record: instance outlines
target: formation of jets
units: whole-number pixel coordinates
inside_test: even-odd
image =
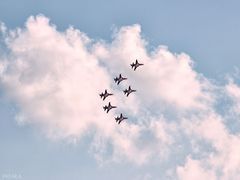
[[[120,73],[119,76],[114,78],[114,82],[118,85],[123,81],[128,79],[127,78],[122,76]],[[108,96],[112,96],[114,94],[112,93],[108,93],[106,89],[105,90],[105,91],[100,94],[99,95],[102,100],[103,98],[103,102]],[[140,63],[139,63],[137,59],[136,60],[136,61],[130,64],[130,65],[134,71],[140,66],[145,65]],[[131,93],[136,92],[136,90],[132,89],[130,85],[129,86],[127,89],[123,90],[124,94],[128,97]],[[108,105],[103,106],[104,111],[108,112],[107,113],[112,109],[117,108],[117,106],[115,106],[111,105],[111,102],[109,102]],[[120,116],[115,117],[116,123],[120,124],[122,121],[128,119],[128,118],[123,116],[121,112]]]

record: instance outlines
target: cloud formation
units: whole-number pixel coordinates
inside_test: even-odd
[[[151,51],[147,50],[147,41],[142,38],[140,25],[122,27],[114,33],[112,41],[108,43],[102,40],[97,41],[89,37],[84,33],[72,27],[63,32],[59,32],[55,25],[51,24],[47,17],[40,15],[28,19],[24,28],[18,28],[14,30],[9,30],[1,23],[2,37],[6,51],[0,58],[0,84],[7,98],[16,105],[18,111],[16,118],[19,123],[38,126],[41,131],[48,137],[55,140],[62,139],[76,143],[87,136],[92,137],[91,150],[98,161],[125,161],[140,165],[156,160],[159,164],[174,161],[166,168],[170,169],[166,175],[181,179],[236,179],[240,173],[240,159],[239,155],[240,147],[239,133],[233,134],[228,128],[224,115],[217,113],[216,104],[217,91],[214,84],[201,74],[195,71],[193,60],[186,53],[176,54],[172,53],[164,46],[160,46]],[[224,89],[224,95],[234,101],[227,113],[234,112],[239,115],[240,87],[231,80],[226,86],[218,88]],[[115,96],[109,98],[113,104],[119,108],[107,114],[101,109],[105,102],[98,97],[99,93],[106,89],[113,92]],[[119,126],[115,123],[114,117],[123,111],[130,118]],[[129,85],[137,89],[137,93],[125,98],[121,90]],[[113,78],[119,74],[128,77],[128,81],[123,82],[120,86],[114,85]],[[136,59],[145,64],[135,72],[130,68],[129,64]],[[179,156],[182,160],[173,161],[172,156]]]

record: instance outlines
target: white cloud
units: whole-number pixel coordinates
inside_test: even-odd
[[[211,175],[206,176],[212,177],[213,172],[215,176],[219,175],[221,179],[238,179],[240,172],[240,156],[238,152],[240,151],[240,136],[236,135],[230,133],[223,122],[222,117],[213,112],[204,115],[200,119],[199,117],[190,122],[184,122],[184,128],[188,135],[192,137],[197,141],[202,140],[206,141],[214,149],[208,153],[208,155],[203,157],[197,161],[198,163],[197,169],[203,169],[205,165],[211,168]],[[191,174],[192,169],[185,168],[184,173]],[[199,170],[199,173],[204,175],[209,174],[208,170],[203,171]],[[186,162],[185,167],[192,167]],[[178,171],[180,175],[183,171]],[[220,172],[220,176],[218,173]]]
[[[50,136],[60,137],[79,136],[94,122],[97,123],[96,118],[105,119],[101,109],[101,105],[97,97],[98,91],[104,87],[108,88],[110,79],[104,69],[99,67],[96,60],[86,49],[87,42],[84,34],[76,30],[70,29],[64,33],[60,33],[56,31],[55,27],[49,25],[47,18],[40,16],[35,19],[32,17],[26,22],[26,29],[22,29],[15,37],[8,39],[8,45],[11,51],[10,58],[6,69],[1,76],[1,83],[7,90],[8,96],[14,100],[17,104],[26,121],[30,123],[37,123],[43,125],[47,130]]]
[[[230,113],[234,113],[238,115],[240,114],[240,87],[232,80],[234,79],[230,79],[228,83],[225,87],[226,94],[228,95],[233,103],[233,105],[231,110],[232,112]],[[239,121],[239,118],[238,119]]]
[[[141,93],[145,89],[151,94],[151,87],[155,92],[159,92],[152,86],[157,83],[153,83],[147,88],[142,81],[147,81],[143,75],[143,72],[149,78],[154,77],[159,79],[163,78],[157,74],[151,74],[150,60],[145,51],[145,41],[141,38],[139,25],[130,26],[121,28],[114,38],[112,44],[105,44],[101,42],[94,42],[83,33],[71,27],[64,32],[58,32],[55,26],[49,23],[49,19],[43,16],[36,17],[30,17],[26,23],[26,27],[11,31],[7,31],[5,41],[10,52],[7,56],[7,63],[1,63],[1,85],[4,87],[6,95],[14,102],[19,109],[19,113],[16,117],[17,121],[22,124],[31,124],[38,125],[45,134],[52,139],[67,139],[71,141],[81,140],[81,137],[88,134],[100,134],[106,142],[112,144],[114,158],[117,159],[122,156],[126,156],[129,160],[140,164],[148,160],[155,151],[143,146],[139,138],[142,132],[153,131],[153,135],[160,139],[165,143],[170,139],[163,128],[160,122],[153,122],[158,126],[153,128],[150,119],[144,119],[148,123],[142,126],[140,116],[148,118],[145,113],[147,111],[146,106],[139,107],[145,98],[141,99]],[[113,89],[115,96],[111,97],[112,102],[129,115],[129,120],[134,119],[136,123],[123,122],[120,127],[114,121],[114,116],[121,111],[113,111],[108,114],[102,111],[103,102],[98,96],[99,92],[105,89]],[[122,92],[117,90],[112,81],[113,75],[117,75],[119,72],[123,72],[130,80],[120,87],[122,88],[127,87],[129,82],[137,89],[139,93],[132,95],[128,98],[124,97]],[[147,70],[140,69],[134,73],[129,67],[130,61],[134,60],[136,55],[144,62]],[[197,85],[196,73],[193,73],[192,79]],[[172,63],[178,64],[178,59],[173,56]],[[192,101],[193,103],[198,95],[194,95]],[[161,128],[161,132],[155,132],[157,129]],[[140,159],[137,154],[142,154]],[[102,54],[108,55],[102,58]],[[168,50],[164,50],[166,54]],[[167,57],[164,61],[168,61]],[[167,123],[164,127],[168,127]]]
[[[204,179],[213,180],[217,179],[213,172],[210,170],[202,167],[201,162],[197,161],[199,160],[194,160],[189,157],[188,156],[186,164],[182,167],[181,166],[177,168],[177,173],[180,180],[202,180]]]
[[[5,34],[7,29],[4,23],[2,22],[0,22],[0,33],[4,35]]]

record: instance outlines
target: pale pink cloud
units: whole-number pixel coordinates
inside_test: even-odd
[[[147,41],[142,38],[140,25],[135,25],[123,27],[116,31],[111,42],[107,43],[102,40],[96,41],[91,39],[84,33],[71,27],[60,33],[55,26],[49,22],[49,19],[43,16],[30,17],[26,23],[26,27],[10,31],[6,30],[6,43],[10,52],[6,60],[0,62],[1,84],[10,100],[20,109],[16,117],[21,124],[34,125],[40,128],[45,135],[51,139],[66,139],[76,143],[84,137],[93,135],[93,141],[91,145],[91,150],[99,161],[108,153],[108,146],[112,147],[110,159],[114,161],[129,161],[140,165],[156,158],[163,159],[168,157],[171,146],[175,143],[175,138],[185,127],[181,125],[183,119],[181,112],[195,111],[204,113],[213,108],[212,103],[214,99],[211,92],[212,85],[205,77],[194,70],[192,59],[186,53],[176,54],[172,53],[165,46],[160,46],[150,53],[147,49]],[[218,119],[218,115],[210,115],[207,122],[203,119],[197,123],[189,123],[189,134],[194,133],[211,142],[215,147],[223,152],[224,143],[233,141],[225,127]],[[120,108],[107,114],[101,109],[104,104],[97,94],[104,89],[111,89],[115,95],[109,99],[114,104]],[[201,167],[201,163],[194,161],[188,160],[186,166],[179,170],[180,174],[186,173],[187,169],[193,168],[197,173],[203,173],[203,177],[213,174]],[[162,112],[162,108],[179,115],[174,123],[165,118],[165,114],[155,115],[150,111],[157,111]],[[125,111],[130,118],[119,126],[115,123],[114,118],[120,111]],[[125,98],[121,90],[130,84],[137,89],[137,93]],[[113,77],[121,73],[129,79],[118,87],[113,83]],[[129,65],[136,58],[145,65],[134,72]],[[239,163],[231,162],[226,171],[235,171],[234,167]],[[151,135],[151,139],[143,140],[144,133]],[[229,151],[235,154],[236,150],[232,147]]]
[[[240,136],[236,134],[233,134],[227,129],[221,116],[213,112],[201,116],[201,118],[198,117],[192,121],[184,122],[184,128],[188,135],[193,137],[196,141],[203,140],[210,144],[208,146],[212,146],[213,150],[198,160],[200,168],[204,169],[204,167],[210,167],[211,173],[215,173],[216,176],[218,171],[222,173],[219,175],[219,179],[238,179],[240,172],[240,156],[238,152],[240,151]],[[208,170],[203,170],[198,172],[203,174],[207,173],[208,175]],[[191,165],[185,164],[186,167]],[[190,173],[191,172],[186,172],[187,174]]]
[[[188,157],[184,166],[179,166],[177,169],[178,178],[181,180],[201,180],[205,179],[212,180],[216,180],[217,178],[213,171],[209,170],[210,169],[204,168],[202,166],[202,162],[197,160],[193,160],[192,158]]]

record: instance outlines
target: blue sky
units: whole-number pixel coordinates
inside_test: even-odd
[[[154,127],[160,127],[169,128],[164,136],[156,135],[155,140],[160,136],[159,147],[170,151],[170,157],[165,158],[151,158],[140,164],[127,153],[117,157],[111,154],[111,148],[119,148],[118,144],[109,147],[101,146],[92,147],[97,144],[94,140],[95,135],[102,137],[102,127],[97,124],[95,128],[101,130],[94,135],[94,128],[86,132],[80,128],[81,135],[72,133],[78,139],[76,143],[69,142],[67,138],[52,138],[44,129],[53,127],[47,123],[51,119],[46,119],[46,123],[42,126],[39,122],[36,110],[29,111],[30,104],[37,101],[30,100],[25,105],[25,100],[20,98],[16,87],[25,88],[24,86],[10,86],[15,82],[1,80],[0,95],[0,148],[0,179],[5,179],[9,175],[21,175],[21,179],[47,180],[54,179],[159,179],[189,179],[187,169],[191,167],[204,177],[226,179],[236,179],[235,174],[239,174],[239,168],[224,171],[221,178],[218,173],[218,168],[229,169],[221,165],[217,166],[211,160],[202,158],[208,156],[205,154],[215,148],[221,152],[235,152],[231,149],[226,151],[220,144],[223,143],[213,135],[206,133],[200,133],[208,124],[204,124],[206,117],[212,117],[209,121],[217,128],[224,131],[221,134],[228,144],[240,143],[238,131],[233,133],[227,128],[234,124],[238,125],[240,89],[237,83],[239,77],[233,76],[240,64],[240,52],[238,48],[240,26],[239,17],[239,1],[193,1],[187,0],[181,1],[149,1],[143,2],[135,1],[82,1],[72,0],[61,2],[56,0],[39,2],[30,0],[16,1],[0,1],[0,21],[4,23],[7,28],[13,30],[19,27],[24,31],[29,31],[25,26],[28,22],[29,17],[41,14],[51,22],[46,27],[57,26],[57,32],[63,32],[71,26],[86,34],[93,42],[90,46],[97,49],[94,43],[104,41],[100,48],[111,47],[105,49],[111,55],[107,56],[91,51],[98,62],[107,63],[101,59],[110,59],[117,55],[121,57],[119,61],[110,63],[109,68],[115,70],[120,61],[125,61],[116,49],[124,48],[124,42],[117,42],[117,38],[124,39],[127,31],[138,34],[138,28],[134,24],[141,26],[141,38],[149,44],[143,49],[151,54],[160,45],[168,46],[168,50],[160,49],[161,56],[153,55],[148,59],[160,59],[169,53],[174,54],[186,53],[190,58],[183,56],[174,58],[173,63],[168,66],[174,69],[169,74],[176,74],[183,82],[189,75],[193,78],[189,82],[190,91],[185,94],[202,99],[200,104],[189,98],[183,104],[181,96],[182,88],[174,94],[151,92],[144,86],[152,85],[141,81],[147,78],[142,76],[145,75],[154,79],[156,87],[160,89],[164,86],[165,90],[174,89],[182,85],[170,75],[166,81],[157,75],[148,72],[151,68],[144,71],[143,75],[139,74],[135,75],[125,69],[125,65],[120,65],[122,71],[129,75],[140,89],[140,95],[153,94],[153,98],[162,97],[156,102],[145,102],[147,97],[140,100],[132,99],[128,102],[117,98],[116,102],[132,103],[132,101],[140,104],[144,103],[144,107],[140,111],[149,111],[148,114],[141,114],[145,118],[160,118],[156,114],[162,114],[164,124],[158,125],[151,121],[148,128],[152,128],[151,133],[155,132]],[[0,46],[3,53],[0,57],[0,61],[32,56],[32,52],[27,52],[21,56],[13,49],[18,47],[26,48],[29,41],[21,41],[13,37],[9,48],[2,40]],[[181,58],[187,63],[186,74],[178,74],[178,62]],[[98,67],[95,70],[107,80],[115,73]],[[135,143],[141,147],[145,142],[142,137],[146,135],[147,141],[151,142],[151,134],[144,134]],[[137,109],[131,108],[135,113],[130,114],[132,121],[136,123],[140,115]],[[20,114],[25,114],[29,117],[23,125],[15,118]],[[201,165],[205,161],[209,162],[202,167],[210,166],[211,172],[203,170]],[[218,113],[217,106],[228,109],[228,112]],[[2,77],[15,77],[11,73],[7,72]],[[176,131],[181,134],[180,138],[171,135]],[[198,144],[197,148],[204,152],[200,153],[191,143]],[[194,120],[198,121],[200,128],[195,124],[189,124]],[[204,75],[204,79],[200,80],[194,77]],[[148,108],[156,104],[157,113],[154,109]],[[109,87],[113,87],[111,83],[102,83]],[[142,158],[144,152],[136,150]],[[33,25],[38,26],[38,20],[35,19]],[[130,50],[132,42],[126,41]],[[104,154],[99,153],[101,148],[105,150]],[[221,162],[221,158],[216,157],[216,162]],[[202,115],[192,118],[194,113]],[[185,127],[192,127],[186,132],[184,131]],[[130,129],[125,129],[129,133],[134,137]],[[29,68],[38,71],[38,68],[34,69],[34,64]],[[150,153],[154,156],[158,156],[155,151]],[[155,66],[165,66],[156,62]],[[173,128],[180,125],[184,129]],[[226,99],[231,101],[230,105],[226,103]],[[119,160],[111,162],[112,157]],[[182,167],[182,170],[176,171],[177,167]],[[194,63],[193,67],[189,65],[190,61]],[[199,92],[190,94],[199,88]],[[175,146],[183,149],[174,150]],[[15,73],[23,74],[20,70]],[[113,36],[115,30],[118,35]],[[13,63],[7,67],[17,65]],[[110,144],[117,143],[110,140]],[[131,160],[121,161],[125,158]],[[67,40],[68,35],[63,35]],[[40,52],[45,52],[43,47]],[[142,126],[136,126],[141,130]],[[63,136],[71,132],[67,131]],[[117,138],[120,134],[114,134]],[[53,38],[59,37],[54,34]],[[26,37],[20,34],[19,37]],[[212,110],[207,111],[206,107]],[[72,72],[68,75],[72,77]],[[186,115],[189,111],[191,115]],[[84,113],[79,113],[85,117]],[[189,136],[194,136],[192,140]],[[100,161],[97,156],[101,156]],[[148,63],[147,59],[144,63]],[[173,80],[170,85],[168,83]]]

